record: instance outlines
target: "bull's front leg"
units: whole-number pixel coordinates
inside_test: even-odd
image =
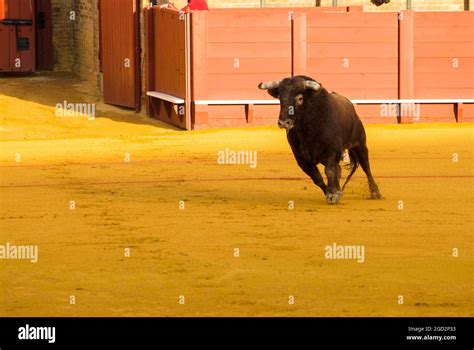
[[[326,199],[328,204],[337,204],[342,197],[342,192],[340,187],[341,167],[339,163],[339,158],[335,157],[331,157],[325,165],[325,172],[328,182],[327,188]]]
[[[305,157],[301,151],[300,142],[295,132],[290,130],[287,135],[288,140],[298,165],[313,181],[313,183],[319,187],[326,195],[327,191],[327,187],[325,183],[321,174],[314,161],[310,160],[310,157]]]
[[[297,162],[301,169],[312,179],[314,184],[318,186],[325,193],[323,194],[327,194],[327,187],[325,183],[319,170],[315,164],[300,157],[297,157]]]

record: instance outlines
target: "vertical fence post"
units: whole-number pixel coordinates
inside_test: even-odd
[[[414,88],[415,84],[414,79],[414,12],[411,10],[404,10],[399,12],[398,16],[399,30],[399,78],[399,92],[398,90],[399,99],[414,99]],[[413,118],[399,114],[398,119],[399,123],[413,122]],[[399,112],[403,110],[403,108],[399,108]]]
[[[347,6],[347,12],[363,12],[363,6],[359,5],[350,5],[352,6]]]
[[[254,121],[254,105],[252,104],[248,104],[246,105],[245,106],[245,110],[246,120],[247,124],[252,125]]]
[[[154,41],[155,37],[154,28],[154,11],[152,7],[148,9],[144,9],[144,13],[146,33],[146,77],[147,81],[146,83],[147,91],[154,91],[155,89],[154,83],[155,69],[154,65],[155,59],[154,55],[155,55]],[[151,117],[155,117],[152,105],[152,99],[148,96],[146,96],[146,105],[147,115]]]
[[[185,78],[185,126],[186,130],[192,130],[192,84],[191,86],[192,77],[191,56],[192,58],[191,49],[191,13],[187,12],[185,15]]]
[[[459,102],[454,105],[455,110],[455,114],[456,122],[460,123],[461,122],[463,121],[463,103]]]
[[[307,50],[307,13],[299,13],[293,15],[293,20],[292,30],[293,32],[291,36],[292,44],[292,75],[307,75],[307,68],[308,64],[307,61],[308,57]]]
[[[207,45],[208,41],[207,30],[207,11],[196,11],[192,13],[192,55],[193,59],[192,64],[192,101],[201,100],[206,100],[208,96],[207,89]],[[199,104],[199,105],[194,104],[193,108],[192,129],[201,129],[208,126],[208,106]]]

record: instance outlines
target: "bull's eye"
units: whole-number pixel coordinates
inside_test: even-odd
[[[301,106],[303,103],[303,96],[304,95],[300,94],[295,97],[295,101],[297,106]]]

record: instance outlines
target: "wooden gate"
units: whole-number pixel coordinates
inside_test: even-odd
[[[99,6],[100,14],[100,30],[101,54],[103,78],[104,101],[109,104],[132,108],[138,111],[140,108],[140,55],[139,10],[139,0],[125,0],[121,1],[107,0],[100,0]]]
[[[189,25],[189,16],[172,9],[155,7],[144,11],[147,30],[147,63],[148,69],[147,90],[147,108],[150,116],[184,129],[191,129],[191,87],[188,70],[190,65],[189,54],[187,47],[187,41]]]
[[[0,71],[21,72],[30,72],[35,70],[36,66],[36,32],[35,27],[36,23],[35,12],[35,1],[31,0],[0,0]]]

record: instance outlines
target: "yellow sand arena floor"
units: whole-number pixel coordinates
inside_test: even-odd
[[[348,186],[341,204],[328,206],[322,194],[296,165],[283,132],[274,127],[181,132],[145,117],[101,104],[71,77],[40,77],[26,78],[0,78],[0,244],[38,245],[39,261],[0,259],[0,316],[390,316],[474,316],[473,295],[473,131],[473,124],[447,124],[367,126],[372,169],[385,200],[368,200],[366,179],[360,169]],[[98,102],[98,116],[93,122],[83,117],[55,117],[54,105],[66,100]],[[217,164],[217,152],[225,149],[258,151],[258,166]],[[325,247],[332,244],[365,246],[365,261],[325,259]],[[288,202],[294,201],[294,210],[288,210]],[[185,209],[180,211],[180,201],[184,201]]]

